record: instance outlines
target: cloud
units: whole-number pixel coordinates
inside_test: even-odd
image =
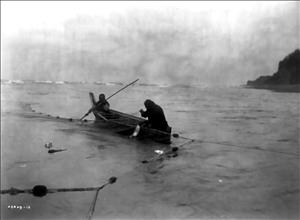
[[[4,76],[10,78],[48,80],[126,81],[130,78],[140,77],[144,82],[157,83],[186,84],[197,83],[213,85],[220,84],[241,84],[260,75],[272,74],[276,70],[279,60],[299,46],[298,35],[299,26],[297,19],[298,4],[294,2],[259,8],[255,7],[248,9],[242,6],[239,10],[226,7],[222,10],[210,7],[202,9],[201,12],[188,9],[152,10],[138,10],[130,9],[122,13],[116,13],[111,16],[80,15],[64,22],[63,30],[32,30],[22,32],[22,36],[15,37],[6,42],[3,59]]]

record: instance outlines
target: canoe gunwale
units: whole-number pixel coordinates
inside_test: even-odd
[[[121,129],[128,130],[132,129],[132,133],[136,126],[142,122],[146,121],[145,119],[134,116],[124,113],[112,109],[111,108],[110,113],[106,113],[102,114],[102,112],[94,111],[93,112],[94,116],[95,114],[96,121],[102,124],[106,124],[114,127],[118,127]],[[151,128],[142,127],[141,130],[144,134],[148,134],[145,136],[153,137],[153,139],[159,138],[163,138],[167,140],[162,142],[170,143],[171,135],[171,133],[166,132]],[[105,114],[109,114],[121,116],[118,118],[114,118],[110,119],[105,117]],[[122,120],[127,121],[129,118],[130,122],[126,121],[128,123],[122,122]],[[108,120],[104,120],[102,117],[106,118]],[[101,113],[101,116],[97,115]]]
[[[108,125],[113,129],[119,127],[119,131],[121,128],[123,131],[132,132],[129,134],[132,134],[137,125],[141,124],[141,123],[146,121],[147,120],[136,116],[135,116],[118,111],[111,109],[108,112],[93,110],[93,113],[96,119],[96,122],[101,122],[101,124]],[[143,127],[142,127],[137,137],[146,137],[165,144],[169,144],[171,143],[171,127],[169,128],[170,132],[166,132],[151,128]],[[93,93],[91,91],[89,94],[92,106],[93,107],[96,105],[96,101]]]

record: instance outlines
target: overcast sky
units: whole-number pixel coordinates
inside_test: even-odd
[[[90,2],[78,1],[12,2],[6,1],[1,3],[1,18],[2,70],[1,78],[48,80],[76,80],[99,81],[103,80],[126,81],[130,78],[140,77],[144,82],[161,83],[174,83],[180,81],[184,83],[219,84],[234,85],[243,83],[260,75],[269,75],[275,73],[279,61],[299,47],[299,12],[300,8],[298,2],[196,2],[139,2],[135,1],[127,2]]]

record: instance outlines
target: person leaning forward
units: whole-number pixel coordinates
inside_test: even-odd
[[[141,109],[140,112],[142,117],[147,118],[149,119],[137,125],[133,133],[129,136],[130,138],[135,137],[139,134],[141,127],[147,127],[159,130],[167,133],[171,133],[171,128],[168,124],[165,117],[163,110],[160,106],[156,104],[151,100],[147,99],[144,103],[145,107],[146,107],[146,111],[145,111]]]
[[[146,110],[147,111],[141,110],[143,109],[140,110],[141,116],[148,119],[144,124],[145,126],[162,131],[167,132],[169,127],[164,114],[163,110],[160,106],[156,104],[151,100],[147,99],[144,103]]]

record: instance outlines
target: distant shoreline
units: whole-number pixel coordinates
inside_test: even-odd
[[[296,93],[300,93],[300,84],[295,84],[293,85],[244,85],[244,88],[257,89],[261,89],[270,90],[276,92],[287,92]]]

